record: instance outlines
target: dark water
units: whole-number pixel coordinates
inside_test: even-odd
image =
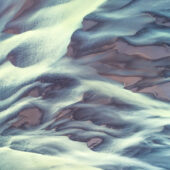
[[[170,0],[85,0],[0,0],[0,132],[0,170],[98,170],[170,170],[170,57]]]

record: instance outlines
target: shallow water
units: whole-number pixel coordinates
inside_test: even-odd
[[[170,59],[169,55],[170,49],[170,15],[170,0],[122,0],[118,1],[112,0],[85,1],[79,0],[53,0],[49,1],[43,0],[0,0],[0,7],[0,137],[0,170],[75,170],[149,170],[170,170]]]

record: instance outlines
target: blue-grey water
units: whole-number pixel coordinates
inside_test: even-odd
[[[170,39],[170,0],[49,0],[0,0],[0,170],[170,170]]]

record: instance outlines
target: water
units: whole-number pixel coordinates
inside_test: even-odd
[[[0,0],[0,109],[0,170],[75,170],[160,170],[170,170],[170,91],[170,62],[169,51],[170,1],[166,0],[125,0],[121,1],[109,0],[87,1],[77,0],[53,0],[49,1],[43,0]]]

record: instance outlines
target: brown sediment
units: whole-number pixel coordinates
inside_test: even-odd
[[[168,89],[168,85],[164,84],[159,85],[161,84],[154,78],[158,77],[163,84],[163,76],[160,74],[166,69],[164,66],[169,64],[164,64],[169,61],[166,57],[170,55],[170,46],[166,44],[160,44],[138,45],[134,45],[129,43],[121,38],[117,37],[110,38],[110,39],[99,43],[92,46],[88,46],[82,47],[86,42],[85,40],[79,39],[76,40],[76,35],[75,38],[70,44],[68,48],[67,55],[72,58],[81,60],[81,58],[85,58],[87,60],[82,60],[82,65],[84,61],[88,64],[88,65],[96,70],[98,74],[109,79],[111,79],[123,84],[125,88],[134,92],[150,93],[154,94],[158,98],[163,98],[167,100],[170,98],[168,94],[161,90],[164,88]],[[90,20],[83,20],[83,27],[81,31],[87,31],[96,26],[96,24],[101,24]],[[152,21],[157,24],[168,26],[170,21],[166,18],[157,16],[150,16],[156,19]],[[109,99],[101,97],[95,98],[94,96],[86,103],[103,104],[101,103],[107,104]],[[160,60],[164,58],[165,62]],[[86,102],[83,98],[82,102]]]
[[[98,24],[98,22],[92,20],[84,19],[82,23],[82,30],[84,31],[88,31],[89,30]],[[67,49],[66,55],[71,57],[75,57],[77,52],[75,48],[77,45],[76,46],[77,43],[72,40],[71,41],[68,46]]]
[[[102,139],[98,137],[94,137],[96,138],[92,138],[87,142],[87,146],[92,149],[103,142],[103,139]]]
[[[64,118],[68,118],[72,119],[72,116],[71,111],[73,110],[69,109],[63,109],[65,110],[61,110],[56,117],[55,121],[56,120],[57,121]]]
[[[128,43],[121,41],[123,40],[118,40],[113,43],[108,44],[101,46],[99,50],[98,47],[87,55],[82,56],[78,57],[88,58],[89,62],[90,66],[91,66],[96,69],[96,70],[100,75],[116,81],[122,83],[123,83],[125,88],[132,85],[138,85],[137,82],[141,81],[141,83],[145,77],[146,81],[149,78],[157,76],[163,71],[154,65],[155,64],[152,59],[155,59],[160,57],[164,54],[165,56],[168,55],[168,51],[166,51],[170,48],[167,46],[140,46],[136,47],[128,44]],[[108,103],[108,99],[100,98],[101,97],[94,99],[97,101],[95,101],[91,99],[89,100],[93,103],[100,103],[100,104],[104,103],[104,104]],[[134,92],[138,92],[138,86],[134,86],[131,90]],[[89,61],[93,58],[97,59],[96,60],[91,62]],[[118,70],[120,70],[121,74],[122,75],[117,74]],[[72,51],[76,51],[77,50],[72,47]],[[148,85],[145,82],[146,86]],[[161,48],[161,52],[159,51]],[[157,54],[157,56],[154,55]],[[114,73],[109,73],[112,72]]]
[[[25,93],[24,94],[22,97],[27,97],[28,96],[35,97],[35,98],[40,96],[40,88],[39,87],[35,87],[31,89]]]
[[[69,109],[65,109],[58,111],[60,112],[57,112],[53,120],[54,120],[53,123],[54,123],[63,119],[70,119],[70,121],[73,120],[72,109],[73,108],[67,108]],[[45,128],[47,130],[51,130],[53,128],[57,128],[57,126],[52,127],[51,125],[53,124],[50,125]]]
[[[19,112],[18,116],[18,120],[12,124],[13,127],[18,128],[25,126],[34,126],[39,125],[42,117],[42,113],[39,109],[35,107],[36,108],[33,108],[25,109]]]
[[[15,15],[12,20],[14,20],[18,17],[26,10],[30,8],[31,8],[34,3],[34,0],[26,0],[24,4],[21,8]],[[21,31],[17,28],[8,28],[8,27],[4,29],[3,32],[10,34],[19,34],[20,32]],[[12,10],[10,9],[14,6],[9,7],[9,8],[6,12],[10,10]]]
[[[74,48],[73,47],[74,43],[75,42],[71,41],[67,48],[67,51],[66,56],[70,56],[73,57],[74,55]]]
[[[110,49],[115,50],[115,44],[113,43],[109,44],[104,45],[101,47],[99,48],[103,51],[110,50]]]
[[[86,31],[92,28],[97,25],[98,22],[91,20],[84,19],[82,23],[83,27],[83,31]]]
[[[8,28],[10,29],[5,29],[3,32],[10,34],[19,34],[20,33],[19,29],[15,28]]]
[[[28,94],[28,96],[37,97],[41,96],[40,95],[39,89],[37,88],[35,88],[31,90]]]
[[[42,95],[43,98],[47,98],[49,94],[53,91],[58,90],[62,88],[60,84],[54,84],[56,85],[51,85],[47,87],[43,90],[41,95]]]
[[[113,42],[109,43],[106,44],[106,43],[97,47],[93,47],[93,51],[92,49],[89,49],[85,51],[79,51],[79,47],[80,43],[76,41],[72,40],[71,41],[68,46],[67,49],[66,56],[68,56],[74,58],[80,58],[89,56],[94,55],[96,56],[98,54],[105,53],[109,51],[110,50],[116,50],[114,49],[115,45],[116,44],[112,43],[115,41],[114,39],[112,40]]]
[[[89,59],[96,58],[96,61],[100,61],[100,57],[98,60],[98,57],[103,56],[104,59],[104,56],[107,56],[111,54],[107,54],[112,51],[114,51],[112,49],[108,51],[104,50],[101,48],[100,51],[95,52],[87,55],[81,56],[79,57],[88,58]],[[93,64],[92,62],[91,64]],[[109,47],[109,49],[110,49],[110,48]]]
[[[0,11],[0,17],[4,16],[10,12],[11,11],[12,11],[13,6],[14,8],[14,4],[13,4],[9,6],[4,10]]]
[[[128,77],[123,76],[109,75],[103,75],[103,76],[108,78],[119,82],[124,84],[124,87],[135,84],[136,83],[142,79],[141,77],[136,77],[128,76],[130,77],[126,76]]]
[[[14,66],[16,62],[16,61],[15,57],[11,55],[9,55],[6,57],[8,61],[9,60]]]
[[[141,55],[145,57],[147,59],[157,59],[162,58],[168,56],[169,56],[170,52],[170,47],[166,45],[166,46],[151,45],[145,46],[133,46],[129,44],[128,43],[121,40],[119,40],[114,43],[115,47],[115,49],[116,49],[120,52],[127,53],[125,54],[132,55]]]
[[[151,86],[153,87],[147,87],[141,90],[139,90],[139,92],[144,93],[150,93],[154,95],[155,97],[163,100],[167,100],[170,101],[170,93],[168,93],[170,90],[170,82],[162,84]]]
[[[85,92],[83,96],[82,102],[84,103],[99,104],[105,105],[110,104],[111,100],[111,98],[107,96],[96,94],[92,92]]]
[[[77,44],[74,42],[73,41],[69,44],[67,54],[69,56],[78,58],[82,57],[95,56],[101,54],[109,55],[111,52],[117,52],[118,54],[122,54],[136,56],[141,56],[141,58],[148,60],[154,60],[169,56],[170,52],[170,46],[162,44],[164,45],[160,46],[162,45],[157,45],[139,46],[134,46],[120,39],[115,39],[117,40],[111,40],[114,41],[107,44],[100,45],[100,46],[95,48],[91,51],[88,52],[90,53],[86,55],[82,54],[79,54],[78,49],[78,44]]]
[[[76,57],[78,51],[76,50],[77,44],[77,42],[72,40],[71,41],[68,46],[67,49],[66,56],[72,57]],[[83,31],[87,31],[96,25],[97,25],[97,22],[92,20],[84,19],[82,23],[82,29]],[[80,55],[79,57],[81,57]]]
[[[39,0],[25,0],[24,4],[23,5],[19,10],[14,16],[10,22],[14,21],[15,20],[22,15],[23,15],[23,13],[27,11],[37,4]],[[18,34],[22,32],[22,30],[20,30],[17,26],[15,27],[6,26],[6,28],[2,31],[9,34]]]
[[[35,0],[26,0],[22,7],[21,8],[15,15],[13,19],[14,20],[19,17],[22,13],[33,6],[35,2]]]
[[[52,86],[50,86],[46,87],[43,91],[42,94],[41,94],[43,98],[44,98],[48,95],[46,94],[52,90]]]

